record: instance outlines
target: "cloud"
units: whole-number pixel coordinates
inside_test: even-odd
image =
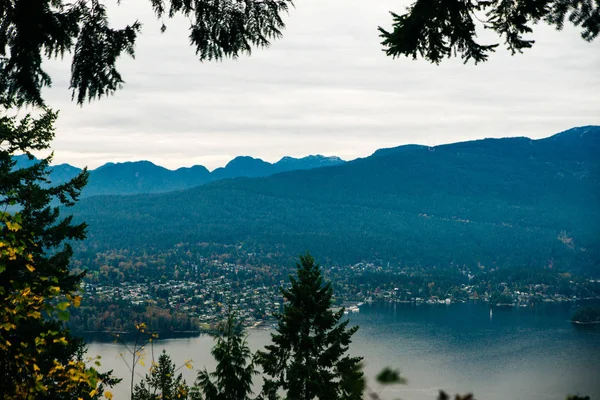
[[[574,28],[558,32],[544,25],[536,26],[534,48],[514,57],[502,50],[491,56],[489,62],[478,66],[464,65],[458,60],[449,60],[438,66],[403,58],[394,60],[385,56],[379,43],[377,25],[390,26],[391,20],[388,11],[402,12],[405,6],[396,0],[380,0],[368,3],[356,0],[298,0],[286,20],[288,25],[283,37],[267,49],[256,49],[251,56],[222,62],[200,63],[189,45],[187,19],[167,20],[168,31],[162,35],[147,0],[129,0],[111,9],[114,27],[140,19],[144,25],[136,49],[136,60],[124,58],[118,63],[126,84],[116,95],[80,108],[70,101],[68,60],[46,62],[55,85],[44,93],[50,106],[61,109],[55,146],[55,161],[96,167],[106,162],[147,159],[170,168],[201,164],[211,169],[221,166],[237,155],[250,155],[274,162],[285,155],[298,156],[320,153],[349,159],[368,155],[378,148],[410,143],[433,145],[485,137],[525,136],[540,138],[574,126],[600,123],[600,77],[600,42],[585,43]]]

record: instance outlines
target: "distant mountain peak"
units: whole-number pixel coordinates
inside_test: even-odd
[[[226,168],[236,167],[241,166],[258,165],[269,164],[269,163],[259,158],[255,158],[250,156],[237,156],[228,163],[225,167]]]
[[[304,157],[298,158],[289,156],[285,156],[283,157],[277,162],[275,164],[286,162],[292,162],[300,160],[323,160],[334,161],[345,162],[340,157],[334,156],[326,156],[319,154],[315,154],[317,155],[309,155]]]
[[[283,156],[277,163],[285,162],[290,161],[298,160],[298,158],[289,156]],[[308,157],[310,157],[309,155]]]
[[[114,162],[110,162],[103,165],[102,167],[107,166],[148,166],[161,167],[148,160],[137,160],[139,161],[134,161]]]
[[[296,158],[288,156],[282,157],[279,161],[274,164],[278,172],[282,172],[294,170],[303,170],[324,167],[333,166],[345,163],[345,161],[336,156],[324,156],[320,154],[315,155],[310,155],[300,158]]]

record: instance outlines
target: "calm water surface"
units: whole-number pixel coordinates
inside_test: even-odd
[[[575,308],[574,304],[547,304],[533,308],[517,308],[495,309],[490,319],[488,304],[467,303],[435,306],[420,306],[400,304],[378,304],[361,306],[361,312],[350,314],[351,323],[361,326],[351,346],[351,352],[364,357],[366,375],[371,377],[384,366],[399,368],[408,381],[406,385],[384,388],[382,398],[410,400],[435,399],[439,389],[454,393],[473,392],[478,400],[521,400],[564,399],[567,394],[585,394],[600,400],[600,328],[584,328],[573,326],[568,320]],[[209,353],[213,343],[212,337],[200,336],[193,338],[163,340],[156,343],[154,349],[155,355],[164,348],[179,366],[188,359],[193,359],[195,369],[213,369],[215,363]],[[112,343],[91,342],[89,346],[89,355],[102,355],[103,369],[114,369],[116,376],[127,377],[129,372],[119,353],[123,352],[123,347]],[[250,345],[255,351],[270,342],[270,331],[252,330],[249,337]],[[113,392],[117,399],[127,398],[130,379],[126,378]],[[194,382],[195,373],[183,367],[182,371],[188,383]],[[371,386],[378,388],[370,379]]]

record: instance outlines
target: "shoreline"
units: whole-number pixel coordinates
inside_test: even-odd
[[[568,322],[574,323],[572,324],[583,325],[600,325],[600,320],[598,321],[593,321],[587,322],[581,321],[571,320]]]
[[[408,305],[413,305],[421,307],[440,307],[455,304],[478,303],[488,303],[493,308],[502,308],[506,309],[515,308],[521,308],[525,305],[515,303],[513,304],[492,304],[483,299],[471,299],[464,301],[455,301],[449,304],[445,303],[433,303],[399,300],[389,300],[380,299],[369,302],[350,302],[356,304],[352,307],[359,309],[364,305],[387,304],[392,304],[396,303]],[[114,335],[122,335],[125,339],[135,337],[135,332],[119,331],[86,331],[82,332],[72,331],[72,335],[86,338],[95,337],[94,340],[103,337],[102,342],[115,341]],[[217,332],[214,330],[201,330],[192,331],[181,331],[157,332],[159,336],[156,340],[164,340],[180,338],[191,338],[203,335],[212,335]],[[271,330],[275,321],[274,319],[256,321],[245,328],[249,331],[260,330]],[[567,303],[573,304],[581,301],[600,300],[597,296],[596,298],[576,299],[565,301],[550,302],[546,301],[538,303],[527,304],[526,307],[534,307],[540,305]],[[586,322],[570,320],[568,321],[577,325],[599,325],[600,321]],[[332,307],[332,311],[339,311],[342,307]],[[112,340],[107,339],[112,338]]]

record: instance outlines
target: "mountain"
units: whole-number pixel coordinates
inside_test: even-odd
[[[78,175],[82,170],[79,168],[72,166],[68,164],[60,164],[51,167],[51,172],[49,177],[51,182],[57,183],[61,183],[66,182]]]
[[[210,243],[230,246],[231,251],[255,252],[272,258],[289,259],[307,250],[329,263],[352,263],[376,260],[433,267],[453,264],[492,267],[541,267],[584,271],[600,275],[600,126],[576,128],[539,141],[526,138],[487,139],[433,147],[405,146],[375,152],[372,156],[331,167],[287,172],[264,177],[218,181],[184,191],[150,195],[97,197],[82,200],[74,209],[75,216],[90,223],[89,238],[85,245],[89,249],[142,249],[152,251],[171,248],[180,243]]]
[[[276,172],[273,168],[273,164],[266,162],[262,160],[247,156],[239,156],[230,161],[225,167],[215,169],[211,174],[215,181],[216,180],[239,177],[255,177],[266,176]]]
[[[131,194],[164,192],[189,188],[211,181],[210,173],[204,166],[195,166],[191,168],[183,168],[173,171],[156,165],[148,161],[137,161],[139,162],[108,163],[90,172],[89,182],[83,192],[83,196],[88,196],[104,194]]]
[[[345,161],[335,156],[328,157],[320,155],[311,155],[300,159],[286,156],[279,160],[274,166],[277,172],[283,172],[295,170],[303,170],[343,164]]]
[[[146,161],[115,163],[107,163],[96,169],[91,171],[88,183],[81,196],[86,197],[98,195],[125,195],[151,193],[159,193],[187,189],[218,180],[242,177],[262,177],[285,171],[317,168],[327,166],[337,165],[346,162],[337,157],[327,157],[320,155],[312,155],[302,158],[285,157],[273,164],[259,159],[247,156],[236,157],[224,167],[218,168],[211,173],[204,166],[198,165],[187,168],[180,168],[173,171]],[[55,185],[67,181],[80,173],[82,169],[66,164],[51,166],[50,179]],[[24,155],[15,156],[17,163],[16,168],[28,167],[38,160],[30,160]]]
[[[80,168],[75,167],[68,164],[58,164],[60,165],[50,166],[50,173],[49,177],[51,182],[55,184],[59,184],[68,181],[74,177],[82,171]],[[16,162],[15,169],[27,168],[33,165],[39,161],[35,158],[31,159],[26,155],[17,155],[13,157]]]

